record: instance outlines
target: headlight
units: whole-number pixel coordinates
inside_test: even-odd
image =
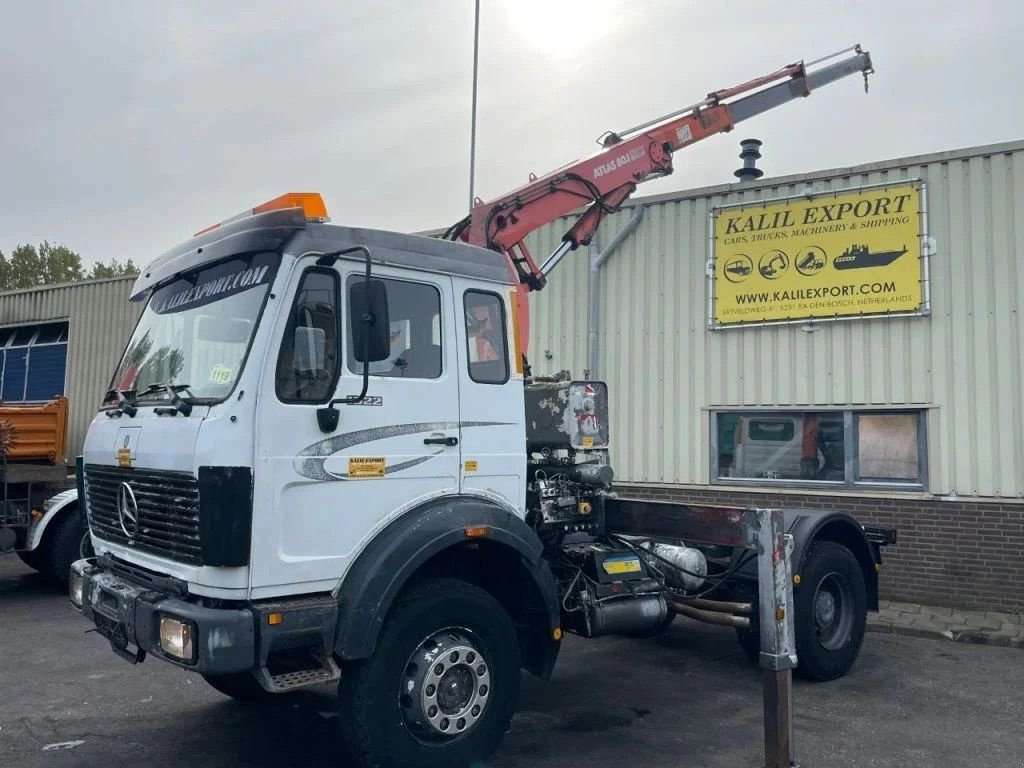
[[[75,607],[81,609],[83,602],[83,586],[84,582],[83,575],[72,568],[69,578],[69,598]]]
[[[194,661],[194,645],[195,631],[191,623],[167,616],[161,616],[160,623],[160,647],[168,655],[181,660],[189,662]]]

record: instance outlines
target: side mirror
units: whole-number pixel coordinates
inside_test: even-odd
[[[317,416],[318,426],[321,431],[325,433],[330,433],[336,431],[339,422],[340,412],[335,406],[336,401],[332,401],[328,406],[317,409]]]
[[[380,361],[388,358],[390,354],[390,326],[388,300],[385,285],[381,280],[367,280],[351,285],[349,293],[350,323],[352,328],[353,354],[355,361],[363,363]]]

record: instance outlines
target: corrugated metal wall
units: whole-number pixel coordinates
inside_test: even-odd
[[[90,281],[0,294],[0,326],[16,325],[58,319],[69,319],[69,342],[66,381],[66,394],[69,400],[68,462],[72,462],[81,450],[88,426],[97,411],[114,369],[143,308],[141,304],[128,301],[135,277]]]
[[[928,408],[929,491],[940,495],[955,490],[959,496],[1024,497],[1024,319],[1020,311],[1024,269],[1024,141],[768,181],[745,187],[731,185],[647,199],[644,221],[606,264],[602,274],[599,375],[610,384],[614,459],[618,480],[637,482],[706,485],[710,477],[709,409],[719,407],[887,406],[913,404]],[[823,323],[811,334],[796,325],[707,331],[707,280],[708,218],[711,207],[814,190],[826,190],[914,178],[926,180],[930,231],[938,249],[931,261],[932,316]],[[564,261],[545,290],[533,296],[530,360],[537,373],[569,368],[579,377],[586,365],[587,255],[579,250]],[[563,222],[546,227],[529,243],[538,261],[554,248],[567,225]],[[607,244],[633,213],[628,208],[604,224],[599,237]]]

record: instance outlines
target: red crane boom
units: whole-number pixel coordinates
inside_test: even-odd
[[[624,131],[607,133],[599,139],[601,151],[539,178],[532,175],[526,185],[489,202],[477,199],[470,215],[453,226],[445,237],[504,252],[523,292],[543,289],[547,275],[569,251],[588,243],[605,216],[618,210],[642,182],[673,173],[673,153],[712,135],[731,130],[737,123],[809,94],[817,88],[853,74],[863,73],[866,91],[868,75],[874,71],[869,53],[858,45],[809,63],[799,62],[734,87],[712,92],[703,101]],[[524,243],[526,236],[540,227],[585,205],[590,204],[565,234],[559,246],[539,268]],[[528,332],[525,298],[521,303],[521,331],[525,342]]]

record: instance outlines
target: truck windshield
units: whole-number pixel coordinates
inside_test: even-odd
[[[112,380],[106,405],[116,404],[116,391],[140,401],[170,399],[172,389],[178,389],[182,398],[216,402],[228,396],[241,372],[255,328],[280,259],[277,253],[257,253],[238,256],[178,277],[152,293]]]

